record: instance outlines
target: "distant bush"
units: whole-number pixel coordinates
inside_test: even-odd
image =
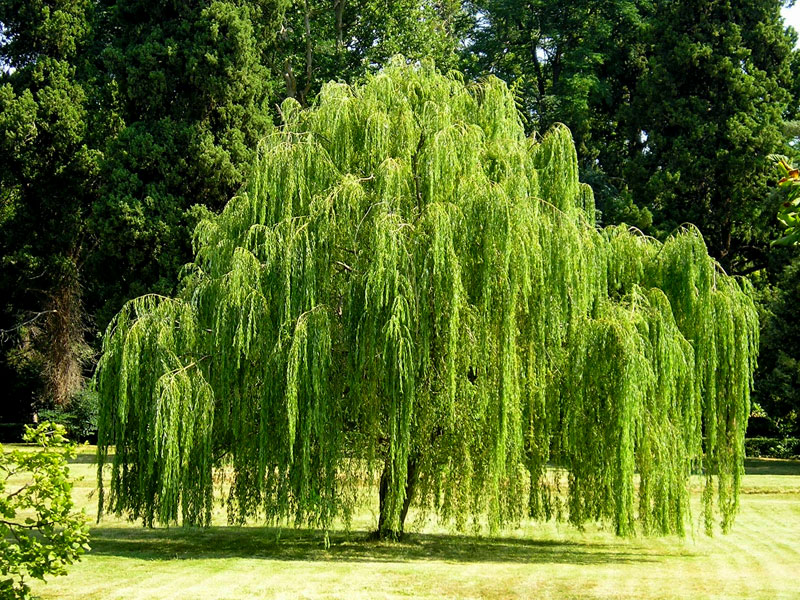
[[[0,444],[0,598],[7,600],[30,599],[30,590],[25,580],[29,578],[44,579],[46,575],[60,575],[88,549],[88,533],[83,513],[74,513],[67,459],[75,456],[75,444],[67,441],[65,427],[44,422],[35,428],[27,427],[23,440],[36,445],[35,449],[26,448],[5,452]]]
[[[745,444],[746,456],[751,457],[792,458],[800,455],[800,438],[779,438],[756,437],[745,439]]]
[[[44,421],[48,421],[62,425],[66,430],[67,437],[72,440],[80,442],[85,441],[96,442],[97,436],[97,425],[99,401],[97,393],[92,389],[85,389],[73,398],[66,407],[38,411],[39,418]]]

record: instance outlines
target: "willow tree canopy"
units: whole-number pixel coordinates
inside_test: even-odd
[[[575,149],[563,125],[540,137],[525,137],[513,94],[496,78],[477,84],[397,61],[359,87],[329,83],[309,110],[288,99],[281,107],[284,125],[263,141],[248,185],[219,215],[200,222],[195,233],[196,260],[188,266],[177,297],[144,296],[128,303],[109,326],[96,379],[102,400],[99,447],[102,459],[115,447],[109,508],[147,522],[209,523],[215,469],[225,467],[228,512],[233,523],[254,515],[325,527],[350,515],[357,490],[381,471],[381,533],[401,532],[409,500],[457,526],[486,515],[493,529],[528,516],[610,521],[618,532],[682,533],[689,517],[688,475],[700,466],[708,478],[704,503],[709,528],[716,503],[726,530],[736,511],[758,330],[756,314],[746,282],[726,276],[709,256],[699,232],[687,226],[662,243],[623,228],[597,228],[591,190],[579,183]],[[566,491],[558,473],[567,472]]]

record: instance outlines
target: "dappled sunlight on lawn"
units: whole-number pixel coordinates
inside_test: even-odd
[[[797,598],[796,574],[800,571],[800,462],[759,460],[748,460],[741,511],[731,535],[706,537],[697,522],[685,538],[664,537],[621,539],[599,526],[588,526],[583,533],[566,524],[526,522],[496,536],[459,534],[412,513],[411,532],[399,543],[376,541],[369,536],[376,522],[375,508],[367,505],[354,517],[351,531],[336,530],[329,533],[330,548],[326,548],[324,531],[261,526],[227,527],[222,507],[215,514],[213,528],[179,527],[149,529],[109,515],[92,528],[92,551],[65,576],[34,584],[34,592],[43,599],[130,600],[190,599],[245,600],[260,598],[546,598],[695,599],[758,598],[766,600]],[[76,500],[93,519],[95,511],[93,448],[85,448],[73,465],[73,474],[79,478],[74,491]],[[700,516],[698,494],[693,493],[695,522]]]

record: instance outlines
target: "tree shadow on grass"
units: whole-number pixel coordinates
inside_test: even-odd
[[[97,464],[97,456],[95,452],[80,452],[73,457],[67,460],[68,464]],[[113,461],[113,454],[109,457],[108,462]]]
[[[800,460],[786,459],[758,458],[747,458],[744,460],[745,472],[749,475],[800,475]]]
[[[397,562],[434,561],[476,563],[545,563],[586,565],[590,564],[654,562],[657,558],[629,549],[598,543],[584,543],[550,540],[532,540],[509,537],[482,538],[458,535],[410,534],[398,543],[372,541],[367,532],[331,532],[329,549],[324,548],[322,531],[302,529],[281,529],[269,527],[234,527],[141,529],[120,527],[100,527],[92,530],[92,554],[122,556],[147,560],[203,559],[216,558],[248,558],[287,561]]]

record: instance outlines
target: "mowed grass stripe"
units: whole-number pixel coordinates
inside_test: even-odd
[[[742,499],[755,514],[755,518],[746,520],[741,529],[746,540],[740,547],[741,556],[756,563],[762,573],[757,574],[750,571],[752,564],[747,564],[742,573],[750,573],[749,580],[758,582],[776,597],[783,595],[779,582],[794,580],[800,571],[800,545],[798,541],[797,521],[792,522],[800,516],[796,511],[792,514],[793,505],[797,506],[798,502],[791,503],[781,500],[771,502],[765,498],[756,498],[748,496]],[[783,596],[797,598],[800,591],[800,586]]]
[[[34,592],[45,600],[162,600],[247,600],[273,598],[347,599],[398,598],[535,598],[559,600],[612,598],[621,600],[792,599],[800,597],[796,576],[800,573],[800,463],[757,463],[761,474],[746,476],[741,512],[731,535],[705,536],[698,522],[700,514],[696,491],[693,532],[685,538],[665,537],[621,539],[593,525],[581,533],[566,524],[524,522],[519,529],[493,537],[455,535],[434,523],[416,520],[417,530],[400,544],[367,541],[368,530],[375,525],[374,507],[368,505],[355,517],[352,533],[333,532],[331,549],[325,550],[320,532],[253,526],[238,528],[224,527],[224,510],[215,512],[215,526],[207,530],[177,527],[148,530],[128,521],[108,518],[93,528],[93,550],[65,576],[34,585]],[[95,513],[93,468],[87,447],[81,460],[73,465],[74,474],[83,477],[74,490],[75,501],[93,518]]]

